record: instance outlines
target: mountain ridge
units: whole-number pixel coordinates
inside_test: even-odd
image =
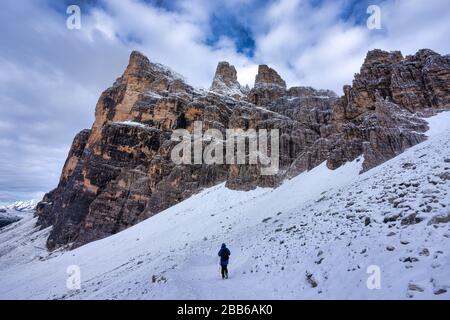
[[[446,57],[425,49],[405,58],[398,52],[370,51],[352,85],[344,87],[344,96],[338,97],[331,91],[300,87],[286,88],[286,84],[276,71],[265,65],[260,66],[253,89],[241,89],[233,66],[219,63],[210,91],[200,91],[185,83],[182,77],[135,51],[131,54],[129,64],[124,73],[110,88],[103,92],[97,104],[95,121],[91,129],[81,131],[74,140],[57,188],[47,194],[37,207],[38,225],[42,228],[53,227],[47,242],[49,250],[69,245],[76,247],[121,231],[189,197],[203,189],[225,182],[228,188],[239,190],[251,190],[257,187],[275,187],[285,180],[313,168],[326,161],[328,168],[335,169],[363,155],[364,159],[362,171],[366,171],[394,157],[410,147],[425,140],[426,122],[420,118],[450,108],[450,60]],[[185,129],[192,132],[195,121],[202,121],[204,129],[216,129],[222,132],[229,128],[252,129],[278,129],[280,133],[280,173],[273,176],[263,176],[259,174],[260,165],[175,165],[169,157],[174,144],[170,137],[174,129]]]

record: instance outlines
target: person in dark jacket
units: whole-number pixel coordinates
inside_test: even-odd
[[[228,279],[228,270],[227,268],[229,260],[229,257],[231,254],[230,250],[228,249],[224,243],[223,243],[219,252],[218,251],[218,256],[220,256],[220,262],[222,279]]]

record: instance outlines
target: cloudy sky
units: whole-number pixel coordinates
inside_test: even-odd
[[[126,66],[129,54],[134,49],[142,51],[153,61],[165,64],[184,75],[192,85],[203,87],[209,87],[218,60],[227,60],[237,67],[240,82],[252,86],[258,64],[265,63],[275,68],[290,85],[303,85],[332,89],[341,94],[342,85],[350,83],[361,64],[367,51],[371,49],[400,50],[405,54],[412,54],[421,48],[430,48],[442,54],[450,54],[450,0],[372,0],[284,0],[274,1],[252,0],[228,0],[224,1],[204,0],[87,0],[83,1],[49,0],[3,0],[0,5],[0,145],[0,202],[36,198],[55,187],[73,137],[80,129],[91,127],[96,102],[101,92],[113,83]],[[71,3],[81,7],[81,30],[70,30],[66,28],[67,8]],[[366,23],[368,16],[367,9],[369,5],[378,5],[381,9],[381,30],[369,30]]]

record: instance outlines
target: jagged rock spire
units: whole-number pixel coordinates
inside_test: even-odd
[[[130,56],[128,65],[124,73],[124,76],[137,76],[143,72],[148,70],[149,69],[151,64],[150,61],[145,55],[138,51],[133,51]]]
[[[234,66],[225,61],[218,62],[218,65],[216,71],[210,90],[219,93],[224,94],[228,94],[234,97],[241,96],[243,95],[240,84],[237,80],[237,74],[236,70]]]
[[[212,87],[213,88],[218,85],[224,84],[228,86],[232,86],[238,84],[239,84],[237,80],[237,74],[236,70],[234,66],[225,61],[222,61],[218,63],[216,70],[215,76],[213,80]]]
[[[286,83],[276,71],[266,65],[259,65],[258,72],[255,79],[255,88],[263,86],[273,86],[273,85],[281,87],[285,89],[286,89]]]

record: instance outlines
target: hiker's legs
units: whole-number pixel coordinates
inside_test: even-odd
[[[223,267],[224,273],[226,278],[228,278],[228,270],[226,265],[224,266]]]
[[[222,265],[221,266],[221,272],[222,278],[225,278],[225,273],[226,275],[225,269],[226,271],[226,266]]]

